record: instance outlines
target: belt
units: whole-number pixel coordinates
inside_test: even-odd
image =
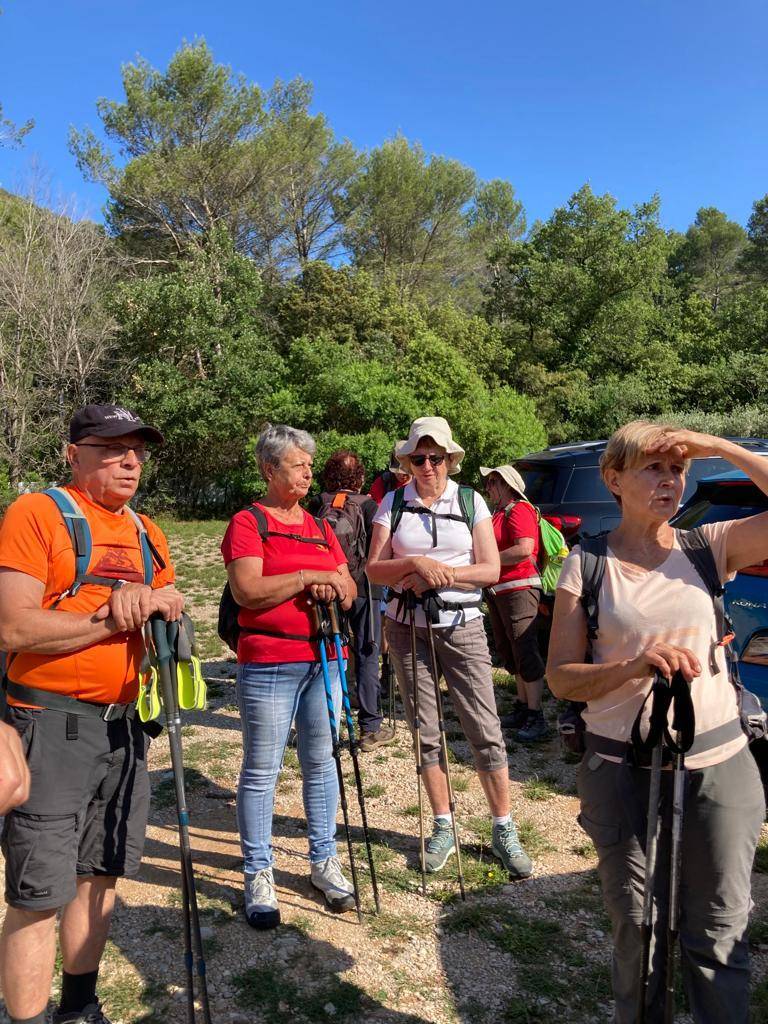
[[[513,580],[498,584],[488,588],[488,592],[495,596],[500,593],[515,589],[528,588],[541,588],[542,584],[540,576],[531,577]]]
[[[50,691],[31,687],[6,679],[5,688],[11,697],[24,703],[77,716],[99,718],[107,722],[127,717],[133,718],[135,711],[135,702],[103,704],[85,701]]]
[[[697,734],[691,747],[687,752],[688,756],[704,753],[734,739],[744,735],[740,719],[735,718],[713,729]],[[646,766],[644,758],[638,758],[631,742],[618,740],[588,731],[585,734],[585,742],[588,750],[593,753],[621,758],[622,760],[631,753],[631,761],[642,766]],[[650,765],[650,755],[647,760],[647,765]]]

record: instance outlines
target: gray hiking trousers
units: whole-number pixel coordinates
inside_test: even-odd
[[[682,848],[680,927],[682,980],[696,1024],[749,1024],[749,959],[746,932],[751,903],[750,878],[754,855],[765,813],[764,793],[755,761],[747,747],[723,763],[688,773]],[[614,945],[612,976],[616,1024],[636,1024],[641,953],[641,926],[645,857],[631,823],[632,817],[620,772],[630,772],[642,810],[647,811],[649,769],[624,767],[587,752],[580,766],[578,784],[581,806],[580,823],[596,846],[604,900],[611,919]],[[662,826],[659,839],[656,899],[657,914],[651,948],[651,980],[647,1024],[659,1024],[663,1018],[666,946],[671,771],[662,771]]]

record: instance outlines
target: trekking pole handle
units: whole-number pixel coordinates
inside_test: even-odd
[[[164,662],[169,660],[171,656],[171,649],[168,637],[168,628],[169,624],[164,620],[160,614],[154,614],[151,619],[151,628],[153,641],[159,662]]]
[[[332,601],[328,606],[329,615],[330,619],[332,632],[335,634],[340,634],[340,628],[338,610],[336,601]]]

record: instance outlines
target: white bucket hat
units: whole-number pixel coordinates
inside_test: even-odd
[[[449,474],[454,475],[460,472],[461,462],[465,454],[464,449],[453,440],[450,426],[443,417],[419,417],[411,423],[408,438],[396,444],[396,457],[406,472],[411,473],[410,456],[424,437],[430,437],[438,446],[444,448],[446,453],[449,457]]]
[[[513,489],[522,495],[525,495],[525,484],[520,474],[513,466],[507,464],[490,468],[480,466],[480,473],[484,478],[493,473],[497,474]]]

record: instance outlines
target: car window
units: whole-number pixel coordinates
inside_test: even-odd
[[[534,504],[550,503],[554,501],[554,495],[557,478],[557,469],[534,463],[516,462],[515,467],[521,475],[525,484],[527,498]]]
[[[766,511],[766,505],[747,505],[718,503],[714,504],[707,500],[702,500],[684,511],[673,523],[675,527],[683,529],[690,529],[703,524],[746,518]]]
[[[612,497],[602,480],[598,467],[575,467],[568,485],[564,500],[570,502],[596,502],[613,501]]]

